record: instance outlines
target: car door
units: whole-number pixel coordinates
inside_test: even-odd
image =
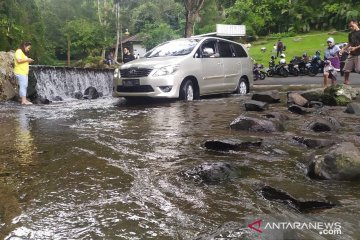
[[[235,57],[235,53],[232,48],[231,45],[232,43],[227,41],[221,40],[218,43],[218,48],[219,54],[222,59],[223,63],[224,75],[224,90],[227,91],[234,91],[234,88],[236,88],[238,80],[240,79],[240,74],[242,65],[240,59]]]
[[[201,54],[202,56],[201,60],[202,74],[202,80],[200,84],[200,91],[202,95],[205,94],[215,93],[224,91],[223,81],[224,81],[223,65],[222,60],[219,56],[217,49],[217,39],[209,39],[204,41],[200,47]]]

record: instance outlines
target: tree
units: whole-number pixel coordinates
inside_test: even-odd
[[[204,0],[183,0],[183,1],[185,8],[186,13],[185,14],[186,21],[185,28],[185,37],[191,37],[193,34],[193,29],[195,22],[204,3]]]

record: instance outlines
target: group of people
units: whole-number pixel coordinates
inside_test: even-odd
[[[349,79],[350,73],[354,70],[360,74],[360,29],[357,20],[351,20],[348,22],[348,26],[351,31],[348,36],[348,44],[344,47],[340,49],[339,46],[335,45],[335,40],[331,37],[327,39],[328,46],[325,50],[324,55],[324,75],[323,86],[325,89],[328,85],[328,79],[332,79],[332,85],[336,85],[336,75],[339,70],[340,72],[340,58],[344,52],[348,52],[349,54],[347,58],[343,69],[344,73],[344,84],[350,84]]]
[[[348,36],[348,44],[342,49],[335,45],[335,40],[331,37],[327,39],[328,46],[325,50],[324,59],[325,57],[324,78],[323,86],[327,87],[329,77],[332,81],[332,85],[336,85],[336,74],[340,69],[340,62],[339,57],[346,51],[349,53],[343,69],[344,73],[344,84],[349,84],[349,74],[354,70],[360,74],[360,29],[357,20],[350,20],[347,25],[351,31]],[[15,62],[14,73],[19,83],[19,93],[21,104],[27,105],[32,104],[26,97],[28,82],[29,64],[33,62],[34,60],[28,56],[31,46],[31,42],[25,41],[20,44],[18,49],[16,50],[14,64]],[[135,59],[135,55],[131,54],[128,48],[123,48],[123,62],[126,63]],[[277,56],[281,55],[285,47],[279,38],[277,45],[276,43]],[[107,60],[107,64],[111,65],[114,60],[110,55]]]
[[[133,60],[135,60],[135,56],[134,55],[130,53],[129,49],[126,46],[123,50],[123,63],[125,63],[129,62]],[[106,59],[104,61],[105,64],[110,65],[114,64],[115,60],[114,61],[114,56],[112,52],[110,52],[106,57]]]

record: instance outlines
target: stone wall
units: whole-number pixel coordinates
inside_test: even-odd
[[[18,95],[18,89],[17,82],[14,75],[13,71],[14,57],[14,52],[10,51],[12,52],[0,52],[0,101],[8,100],[12,99],[16,96]]]

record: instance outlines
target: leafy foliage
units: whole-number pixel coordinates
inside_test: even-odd
[[[216,23],[239,24],[246,24],[247,34],[255,39],[262,36],[291,36],[297,33],[314,31],[345,30],[349,19],[360,18],[360,0],[326,0],[322,1],[302,0],[210,0],[203,1],[196,0],[85,0],[0,0],[0,50],[15,50],[22,40],[30,40],[34,44],[31,53],[37,64],[52,64],[65,59],[67,54],[71,54],[72,59],[83,59],[87,57],[103,56],[105,49],[109,49],[115,45],[117,29],[124,32],[127,28],[132,35],[139,34],[144,37],[144,46],[150,48],[164,41],[186,35],[214,32]],[[119,19],[115,13],[115,3],[120,5]],[[68,52],[68,39],[71,40],[71,52]]]

